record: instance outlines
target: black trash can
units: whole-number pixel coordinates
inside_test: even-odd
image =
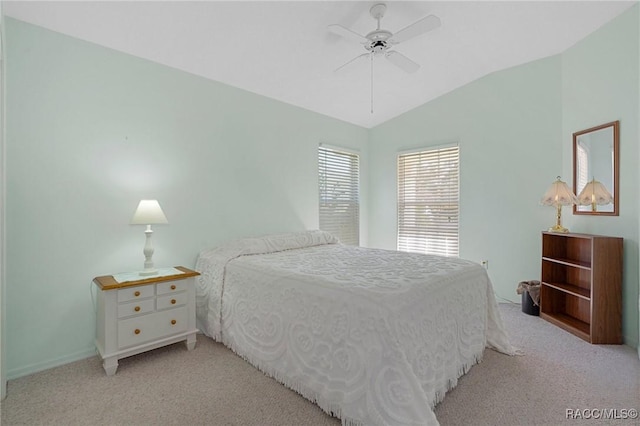
[[[522,291],[522,312],[528,314],[528,315],[539,316],[539,306],[535,305],[528,291]]]

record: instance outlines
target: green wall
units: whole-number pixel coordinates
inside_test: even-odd
[[[572,134],[577,131],[620,119],[620,216],[605,217],[577,215],[569,217],[568,224],[572,230],[595,234],[619,236],[624,238],[623,303],[623,337],[629,345],[638,345],[639,257],[638,245],[640,212],[637,201],[640,197],[638,165],[640,109],[639,105],[640,89],[639,80],[640,42],[638,10],[640,6],[636,6],[578,43],[562,54],[562,108],[563,126],[562,131],[563,167],[565,175],[572,176]]]
[[[140,198],[158,198],[170,225],[154,227],[155,265],[194,267],[198,251],[234,237],[318,228],[317,147],[320,141],[359,150],[362,156],[362,238],[366,245],[367,130],[286,104],[14,20],[6,18],[7,50],[7,183],[6,353],[7,376],[14,377],[94,354],[95,315],[92,306],[92,280],[95,276],[143,268],[144,227],[128,225]]]
[[[396,154],[408,148],[433,146],[450,141],[459,141],[461,156],[461,181],[460,256],[476,261],[489,260],[489,273],[498,297],[518,302],[515,288],[520,280],[539,279],[541,246],[540,232],[555,223],[555,209],[539,205],[540,197],[559,174],[570,186],[572,182],[572,132],[615,120],[621,120],[621,170],[620,217],[573,216],[570,208],[563,209],[563,223],[573,231],[624,237],[623,328],[624,342],[632,346],[638,345],[638,197],[638,169],[639,87],[638,4],[562,54],[498,72],[473,82],[373,129],[370,138],[370,185],[370,245],[385,248],[395,248],[396,224]]]

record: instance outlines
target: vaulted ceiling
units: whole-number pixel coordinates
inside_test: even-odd
[[[368,11],[378,1],[304,1],[286,2],[264,1],[172,1],[70,1],[3,1],[3,13],[7,16],[130,54],[368,128],[372,127],[490,73],[562,52],[636,3],[631,1],[386,1],[387,9],[380,26],[394,33],[427,15],[437,15],[441,21],[441,27],[398,44],[394,49],[420,65],[418,71],[408,74],[381,56],[374,57],[373,70],[367,58],[355,61],[335,73],[336,68],[366,52],[363,45],[330,32],[327,25],[339,24],[363,36],[376,28],[376,22]]]

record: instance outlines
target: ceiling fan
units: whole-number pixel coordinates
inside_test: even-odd
[[[381,28],[381,20],[384,16],[387,8],[386,4],[382,3],[374,4],[370,9],[370,14],[377,22],[377,28],[364,36],[339,24],[333,24],[328,26],[328,30],[344,38],[355,41],[363,45],[366,52],[354,58],[335,70],[338,71],[361,58],[370,57],[373,64],[373,56],[383,56],[390,62],[406,72],[411,73],[415,72],[419,69],[420,65],[396,50],[389,50],[400,43],[438,28],[441,24],[441,20],[436,15],[429,15],[394,33]]]

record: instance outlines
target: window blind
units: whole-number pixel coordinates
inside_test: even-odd
[[[359,245],[359,158],[357,154],[338,150],[324,146],[320,146],[318,151],[319,177],[319,223],[320,229],[331,233],[338,237],[342,243],[352,245]]]
[[[578,142],[577,149],[578,174],[577,178],[576,189],[575,187],[576,194],[579,194],[589,181],[589,173],[588,148],[583,145],[582,143]]]
[[[457,145],[398,155],[398,224],[397,247],[399,251],[403,251],[450,256],[459,256],[459,149]]]

